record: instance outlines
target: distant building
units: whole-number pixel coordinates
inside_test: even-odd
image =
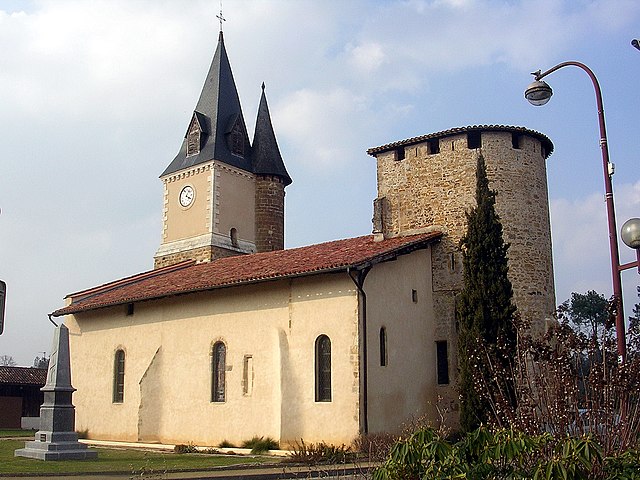
[[[47,369],[6,366],[0,366],[0,428],[18,429],[22,428],[37,429],[39,424],[40,407],[43,403],[44,397],[40,390],[46,383]]]
[[[455,298],[462,285],[460,239],[466,230],[465,212],[474,205],[476,159],[482,151],[504,228],[516,305],[538,329],[555,309],[545,162],[554,147],[548,137],[525,128],[495,125],[458,128],[387,144],[367,151],[377,159],[378,195],[374,202],[373,235],[284,250],[284,190],[291,182],[278,148],[263,88],[253,141],[249,140],[221,33],[214,58],[180,151],[161,176],[164,187],[162,242],[154,257],[156,269],[67,296],[67,305],[53,313],[69,326],[78,429],[87,430],[89,438],[215,445],[226,440],[237,444],[256,435],[275,438],[284,444],[298,441],[348,443],[360,433],[398,431],[404,421],[423,415],[437,422],[439,407],[452,427],[457,423]]]

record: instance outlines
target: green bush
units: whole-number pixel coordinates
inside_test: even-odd
[[[221,448],[236,448],[236,445],[235,445],[227,440],[225,439],[218,445],[220,449]]]
[[[552,479],[575,480],[600,479],[604,480],[623,479],[640,479],[640,462],[637,451],[627,451],[613,457],[603,457],[601,447],[591,435],[578,438],[564,437],[556,440],[550,434],[530,435],[511,429],[490,430],[485,427],[481,427],[469,433],[455,444],[443,439],[434,429],[421,429],[394,444],[385,463],[374,472],[373,480],[388,480],[420,478],[439,480],[459,478],[486,479]]]
[[[198,449],[197,448],[194,444],[190,443],[188,444],[178,444],[174,446],[174,453],[182,454],[189,453],[198,453]]]
[[[251,453],[254,454],[266,453],[270,450],[274,450],[279,448],[279,444],[273,439],[269,437],[265,438],[256,436],[242,443],[242,447],[245,448],[251,449]]]
[[[634,449],[636,450],[628,450],[617,455],[605,459],[604,469],[604,478],[607,480],[640,480],[640,450]]]
[[[322,442],[315,444],[311,443],[307,445],[302,439],[300,442],[296,442],[291,453],[287,459],[290,462],[310,464],[332,464],[345,463],[354,459],[357,455],[349,447],[343,444],[338,446]]]
[[[211,455],[216,455],[220,454],[220,451],[219,450],[215,448],[210,447],[198,451],[199,453]]]

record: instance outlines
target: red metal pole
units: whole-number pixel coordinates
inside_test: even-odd
[[[569,61],[559,64],[544,72],[535,74],[535,79],[539,80],[559,69],[568,66],[575,66],[580,68],[588,74],[591,79],[595,89],[597,105],[600,135],[600,143],[603,165],[605,188],[605,198],[607,211],[613,292],[613,299],[615,303],[617,348],[620,363],[624,363],[626,359],[626,338],[622,294],[617,233],[611,175],[604,114],[601,90],[595,74],[585,65],[579,62]]]

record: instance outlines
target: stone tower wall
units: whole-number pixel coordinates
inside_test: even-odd
[[[257,252],[265,252],[284,249],[284,199],[285,197],[284,184],[280,178],[276,176],[267,176],[257,175],[255,185],[255,208],[256,234],[255,243]]]
[[[438,147],[434,148],[434,140],[377,153],[378,204],[384,204],[382,215],[382,232],[386,237],[404,234],[427,227],[440,226],[446,233],[441,242],[432,249],[434,301],[438,322],[435,334],[442,339],[455,339],[455,295],[462,287],[462,257],[458,244],[467,227],[465,213],[475,205],[476,163],[480,152],[484,155],[490,187],[496,191],[496,209],[502,221],[505,242],[509,243],[509,277],[514,287],[514,300],[522,316],[530,321],[534,330],[540,331],[555,309],[550,226],[545,157],[540,139],[526,134],[518,134],[518,148],[514,147],[511,131],[481,131],[481,148],[468,148],[467,132],[445,135],[439,139]]]
[[[183,262],[183,261],[192,260],[198,263],[208,262],[215,259],[228,257],[243,254],[240,252],[235,252],[226,248],[215,246],[203,246],[187,250],[184,250],[161,256],[154,257],[154,269],[156,269],[172,265]]]

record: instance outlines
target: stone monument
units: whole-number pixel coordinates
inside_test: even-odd
[[[26,442],[25,448],[15,450],[15,456],[27,457],[42,460],[64,460],[93,459],[97,458],[97,453],[78,441],[78,437],[75,431],[75,408],[72,403],[72,395],[76,389],[72,387],[69,348],[69,330],[64,324],[55,329],[52,351],[50,358],[46,384],[41,390],[44,394],[44,401],[40,410],[40,430],[36,432],[34,441]]]

